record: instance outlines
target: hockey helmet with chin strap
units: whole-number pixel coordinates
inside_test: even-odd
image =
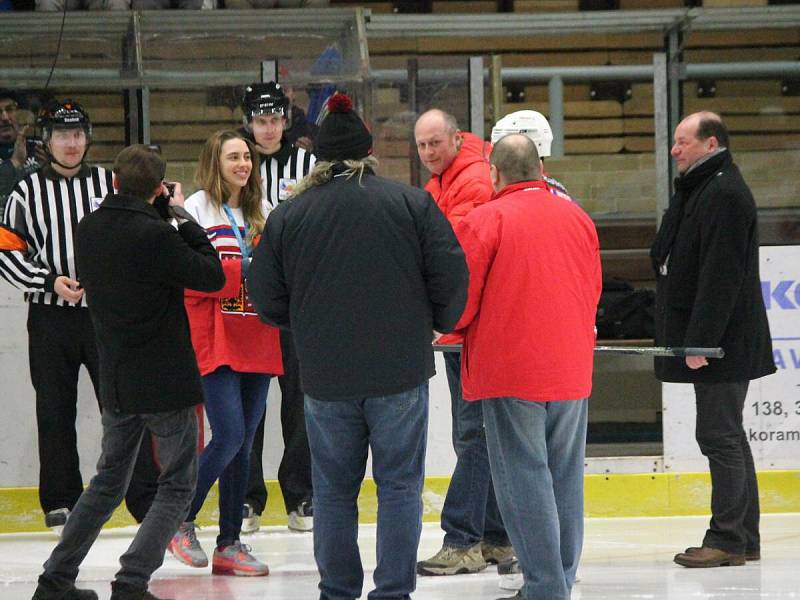
[[[37,126],[41,132],[42,138],[46,143],[54,129],[68,129],[79,128],[84,130],[87,138],[87,142],[91,142],[92,130],[92,125],[87,111],[79,104],[68,99],[62,102],[54,101],[46,105],[39,114],[37,120]]]
[[[251,123],[254,116],[266,114],[279,114],[289,119],[289,107],[290,101],[286,96],[281,85],[273,81],[266,83],[255,83],[248,85],[245,89],[242,105],[242,109],[244,116],[245,124]]]
[[[524,134],[535,144],[540,158],[550,157],[553,137],[552,131],[547,120],[541,113],[531,110],[521,110],[509,114],[500,119],[493,128],[491,134],[491,141],[493,145],[506,135],[515,134]]]

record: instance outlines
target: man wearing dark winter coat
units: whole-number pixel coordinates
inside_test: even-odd
[[[759,560],[760,554],[758,489],[753,459],[743,425],[743,409],[749,381],[775,372],[770,333],[760,285],[757,213],[754,199],[731,156],[727,131],[718,114],[703,111],[688,116],[676,127],[672,152],[680,172],[675,184],[676,189],[650,252],[657,275],[656,322],[656,344],[669,346],[722,347],[726,357],[710,362],[703,357],[655,358],[656,375],[661,381],[694,383],[697,410],[696,437],[701,451],[709,460],[712,485],[711,522],[700,547],[693,547],[675,556],[675,562],[687,567],[710,567],[745,564],[745,560]]]
[[[139,144],[124,149],[115,160],[113,184],[117,194],[108,194],[99,209],[82,220],[77,230],[76,249],[77,270],[88,298],[98,346],[103,430],[102,450],[97,473],[79,499],[64,528],[62,539],[47,561],[33,600],[97,600],[95,591],[75,589],[74,583],[81,563],[102,528],[124,496],[145,429],[153,435],[162,468],[155,497],[129,549],[120,558],[121,567],[112,583],[112,600],[156,600],[147,590],[151,574],[161,565],[167,544],[183,520],[194,494],[197,472],[197,424],[194,407],[204,399],[184,305],[184,287],[209,292],[221,289],[225,280],[222,266],[202,227],[178,217],[183,213],[161,214],[152,204],[166,189],[162,183],[165,166],[159,155]],[[170,204],[180,206],[184,200],[178,183]],[[177,215],[177,229],[163,218]]]
[[[363,572],[357,541],[358,523],[357,500],[369,449],[378,492],[377,561],[371,598],[409,598],[415,587],[416,556],[420,533],[428,409],[428,379],[435,373],[431,342],[434,329],[451,332],[465,305],[468,277],[464,255],[447,220],[428,193],[374,175],[375,159],[371,157],[372,137],[344,95],[334,95],[317,137],[317,165],[298,186],[297,195],[275,208],[269,216],[263,242],[256,249],[248,280],[250,298],[264,321],[293,331],[299,360],[312,465],[314,496],[314,551],[321,577],[321,598],[356,599],[362,594]]]

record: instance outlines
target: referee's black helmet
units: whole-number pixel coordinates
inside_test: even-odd
[[[247,123],[251,122],[254,116],[259,115],[276,113],[288,118],[289,101],[284,92],[280,84],[272,81],[267,83],[256,83],[246,86],[242,104],[242,109]]]
[[[90,118],[87,111],[79,104],[68,99],[62,102],[60,101],[54,101],[47,104],[40,112],[37,119],[37,126],[41,133],[43,140],[47,140],[54,129],[67,129],[80,128],[84,130],[87,137],[87,141],[91,140],[92,132],[92,127]]]

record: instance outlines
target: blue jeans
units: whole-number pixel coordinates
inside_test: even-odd
[[[583,539],[583,485],[588,406],[588,399],[548,402],[534,402],[511,398],[490,398],[482,401],[490,460],[498,502],[524,576],[523,597],[527,600],[569,600],[582,549]]]
[[[447,377],[451,395],[452,427],[452,441],[457,460],[441,514],[441,527],[445,532],[444,545],[465,548],[484,540],[490,543],[503,546],[510,544],[496,499],[488,457],[481,402],[468,402],[462,399],[460,371],[461,354],[452,352],[444,354]]]
[[[197,488],[187,520],[194,521],[203,504],[213,483],[219,479],[219,495],[220,531],[216,541],[219,547],[228,546],[239,539],[243,513],[242,509],[248,485],[250,454],[256,429],[266,409],[266,398],[271,375],[257,373],[241,373],[224,366],[203,377],[206,413],[212,433],[212,438],[200,456]]]
[[[314,492],[314,553],[320,574],[320,600],[353,600],[362,596],[363,570],[358,545],[358,515],[357,500],[365,473],[368,451],[372,451],[372,469],[378,497],[377,538],[377,565],[373,576],[376,588],[368,594],[369,600],[408,600],[416,584],[416,558],[421,530],[422,506],[421,495],[423,487],[428,415],[428,382],[396,395],[347,401],[324,401],[305,396],[305,415],[312,460],[312,477]]]
[[[145,590],[152,574],[162,564],[166,546],[184,518],[193,494],[197,473],[197,424],[194,407],[161,413],[136,415],[120,414],[107,410],[102,413],[103,436],[101,453],[96,474],[78,500],[63,530],[62,538],[47,561],[41,578],[58,587],[67,587],[75,582],[79,567],[101,530],[123,499],[131,478],[142,438],[145,432],[152,433],[161,463],[161,472],[155,497],[128,549],[120,558],[121,569],[116,573],[116,580]]]

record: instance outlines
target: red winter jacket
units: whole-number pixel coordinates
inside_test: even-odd
[[[455,230],[466,255],[470,276],[468,303],[456,328],[466,328],[461,371],[464,400],[472,400],[497,397],[514,397],[535,401],[575,400],[588,397],[591,393],[595,316],[601,289],[601,273],[598,238],[593,222],[578,205],[550,191],[544,181],[515,183],[506,187],[489,203],[476,209],[464,218]]]
[[[461,132],[463,141],[459,151],[451,165],[441,175],[432,175],[425,188],[433,197],[439,207],[454,229],[460,220],[474,208],[489,201],[494,193],[490,177],[488,158],[491,151],[491,144],[468,132]],[[440,337],[439,344],[461,344],[464,337],[459,333],[452,333]]]
[[[463,140],[460,150],[449,167],[439,175],[433,175],[425,186],[425,190],[431,194],[442,212],[454,228],[460,220],[474,208],[490,200],[493,194],[488,159],[491,149],[491,145],[472,134],[464,132],[460,134]]]

